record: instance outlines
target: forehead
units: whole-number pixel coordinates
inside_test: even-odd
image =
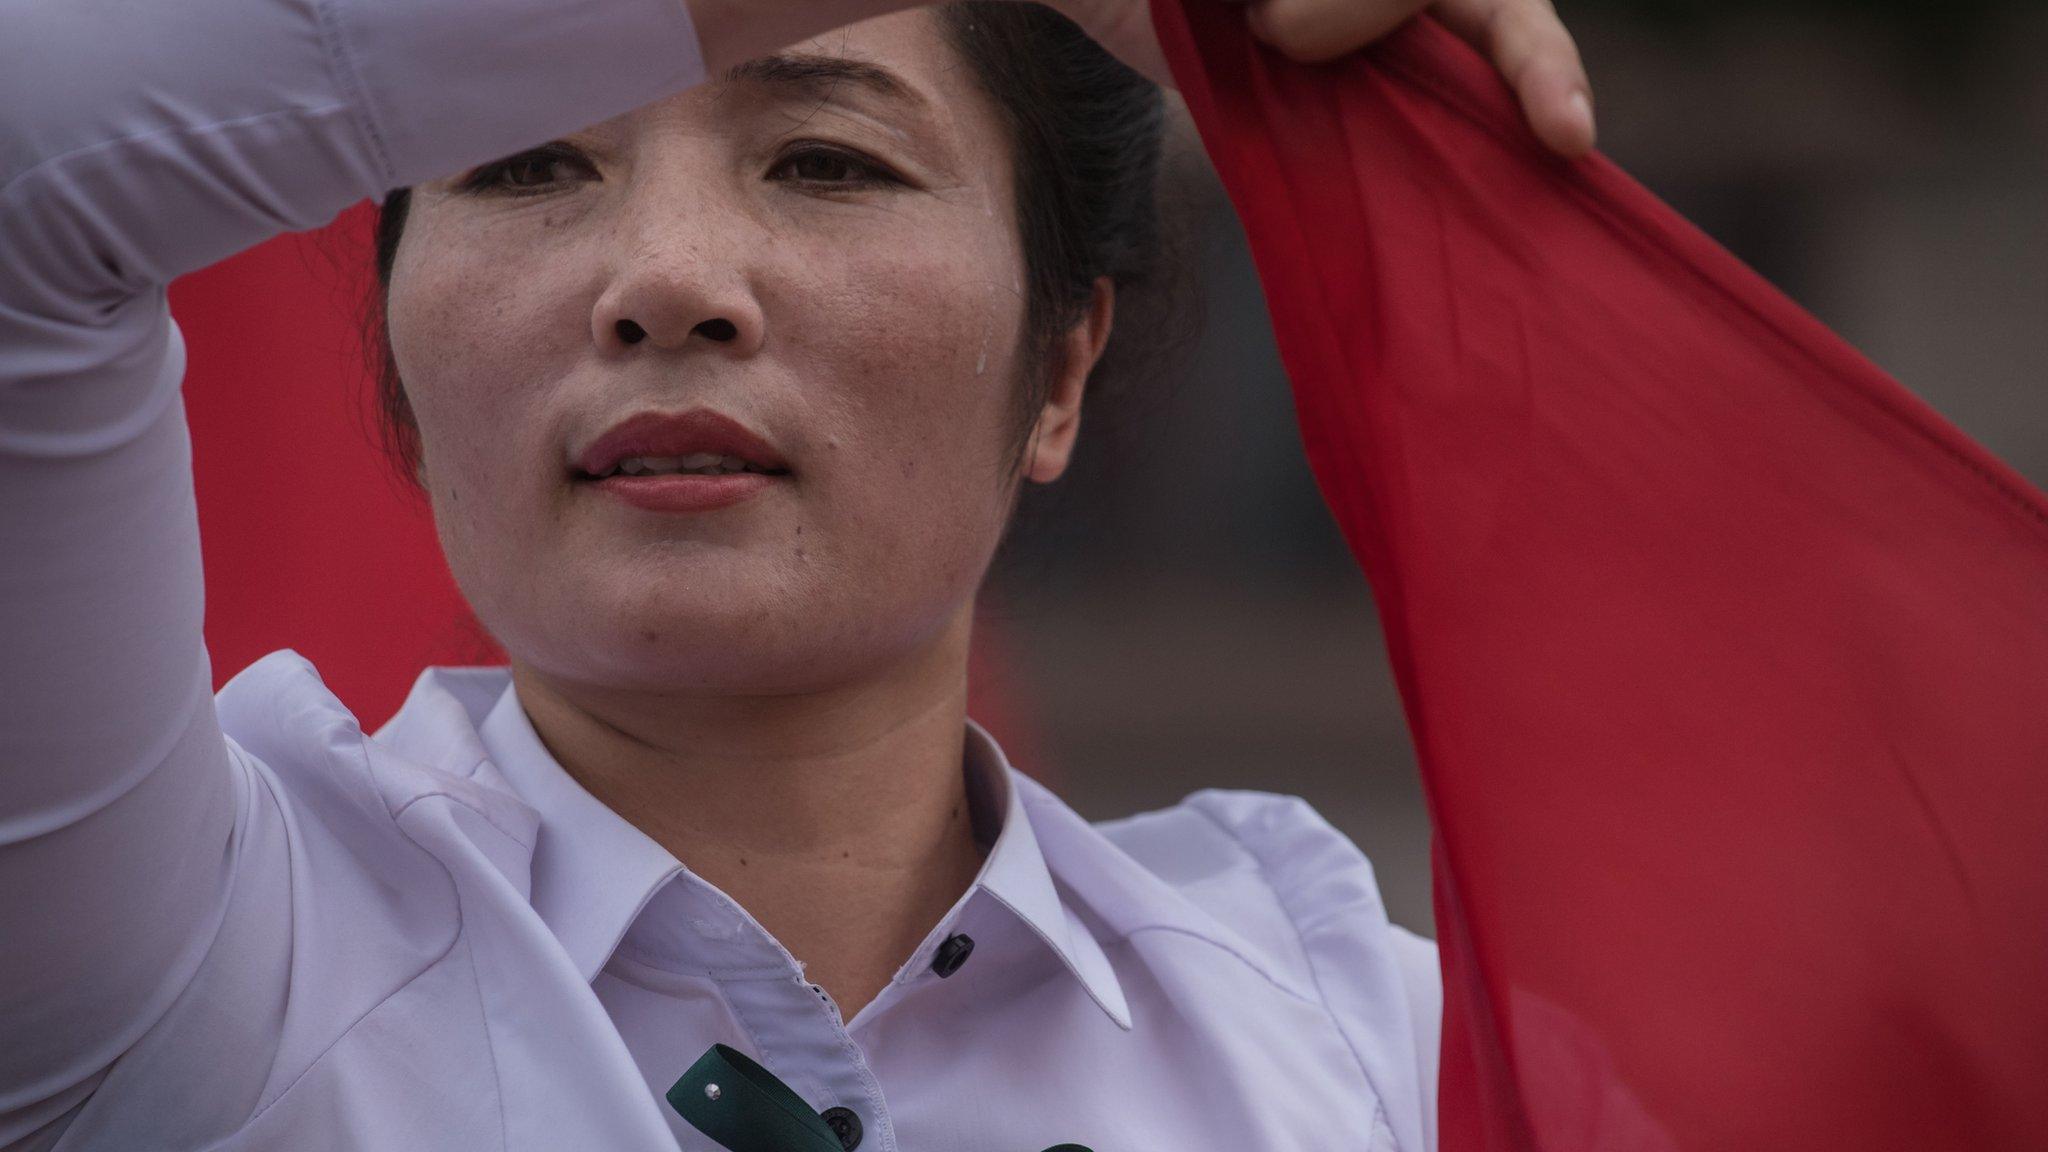
[[[850,129],[848,141],[888,159],[909,158],[932,190],[980,185],[984,199],[1007,187],[1012,171],[1011,144],[1004,117],[966,60],[955,50],[935,9],[918,8],[869,19],[741,64],[694,87],[592,127],[588,134],[624,146],[636,137],[645,143],[673,128],[689,135],[757,139],[765,132],[776,138]]]
[[[896,132],[921,132],[948,137],[958,146],[992,142],[1002,118],[970,68],[949,41],[937,14],[921,7],[870,19],[739,65],[678,97],[720,115],[740,114],[767,106],[786,106],[801,118],[818,111],[851,113],[879,120]]]
[[[791,46],[778,53],[737,65],[722,77],[713,77],[714,87],[725,93],[748,87],[793,89],[824,97],[850,87],[849,95],[891,99],[908,104],[930,103],[943,106],[979,91],[964,62],[949,42],[936,15],[931,9],[916,8],[863,21]]]

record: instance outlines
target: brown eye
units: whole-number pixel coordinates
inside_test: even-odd
[[[565,145],[552,144],[513,155],[479,168],[461,184],[461,191],[483,194],[495,193],[518,195],[545,191],[556,185],[572,182],[578,171],[594,175],[589,164],[581,155]]]
[[[869,161],[851,152],[832,148],[808,147],[787,154],[771,174],[795,182],[820,186],[865,187],[898,182],[892,173],[877,163]]]
[[[553,182],[560,161],[556,158],[529,153],[505,162],[500,182],[515,187],[530,187]]]

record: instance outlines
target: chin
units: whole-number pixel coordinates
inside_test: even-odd
[[[573,681],[625,690],[783,693],[813,690],[846,680],[887,656],[840,632],[840,623],[815,610],[792,614],[787,605],[724,597],[704,604],[668,595],[654,612],[642,597],[631,612],[566,612],[529,616],[547,622],[519,638],[518,657],[541,671]]]
[[[959,612],[951,594],[963,591],[943,581],[904,580],[849,598],[846,582],[825,579],[826,568],[792,572],[787,565],[745,562],[730,553],[698,565],[682,559],[658,567],[658,575],[635,578],[646,566],[612,566],[596,572],[557,569],[563,576],[510,590],[517,598],[498,602],[489,614],[473,600],[484,625],[522,662],[561,679],[628,690],[786,693],[821,690],[872,674],[930,645]],[[928,596],[904,595],[921,588]]]

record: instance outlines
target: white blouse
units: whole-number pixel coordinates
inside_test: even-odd
[[[1030,1152],[1064,1141],[1117,1150],[1431,1149],[1440,993],[1433,945],[1388,924],[1367,859],[1297,798],[1204,791],[1165,811],[1093,826],[1008,764],[984,731],[969,725],[963,761],[977,824],[995,843],[979,876],[879,997],[849,1022],[746,911],[579,787],[537,740],[502,668],[428,668],[392,722],[368,735],[296,652],[273,652],[211,695],[180,339],[164,300],[168,281],[283,231],[321,226],[350,203],[498,157],[657,100],[703,78],[700,49],[680,0],[9,0],[0,16],[0,718],[0,1149],[714,1150],[661,1096],[711,1043],[725,1043],[763,1063],[859,1149]]]

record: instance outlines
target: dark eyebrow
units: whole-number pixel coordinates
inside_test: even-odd
[[[729,70],[726,79],[728,83],[754,82],[760,84],[809,90],[822,95],[838,84],[849,83],[866,88],[878,95],[917,105],[925,105],[926,99],[890,70],[877,65],[844,57],[797,53],[779,53],[742,62]]]

